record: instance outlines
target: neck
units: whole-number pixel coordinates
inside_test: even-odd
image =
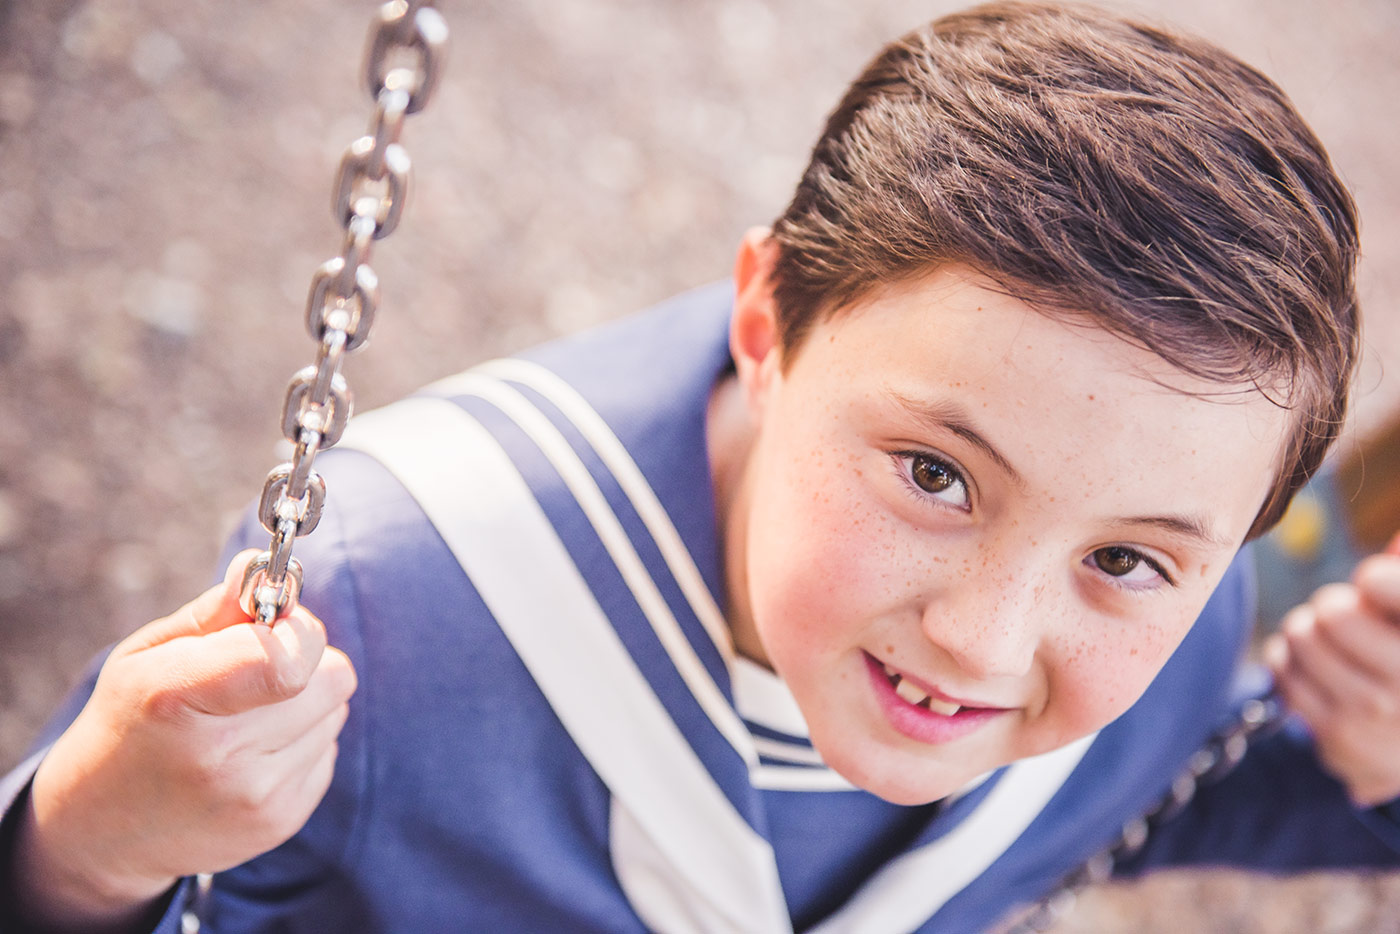
[[[755,431],[737,379],[731,374],[717,383],[711,394],[707,409],[707,449],[710,465],[724,580],[724,610],[736,652],[767,668],[771,668],[752,620],[747,584],[746,555],[749,503],[748,465],[753,452]]]

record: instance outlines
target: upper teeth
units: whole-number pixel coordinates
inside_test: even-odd
[[[937,699],[928,694],[885,664],[884,671],[894,687],[896,694],[909,703],[927,709],[944,716],[952,716],[961,709],[960,705]]]

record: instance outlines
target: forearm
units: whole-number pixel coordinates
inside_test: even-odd
[[[8,824],[10,829],[0,840],[0,892],[4,892],[5,920],[22,932],[114,934],[152,930],[160,918],[175,880],[156,882],[122,878],[114,873],[90,870],[61,846],[62,836],[47,827],[31,792],[15,802]],[[84,857],[98,855],[84,850]]]

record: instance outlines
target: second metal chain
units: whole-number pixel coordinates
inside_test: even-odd
[[[271,545],[248,564],[241,591],[242,609],[258,622],[270,625],[297,604],[303,576],[300,563],[291,555],[295,538],[311,533],[319,521],[326,494],[325,480],[312,469],[316,454],[338,442],[352,411],[352,396],[340,371],[345,355],[361,346],[369,335],[379,303],[379,280],[369,263],[373,243],[393,232],[399,222],[408,193],[411,161],[399,141],[405,117],[422,109],[439,84],[448,28],[430,0],[393,0],[380,8],[371,27],[364,63],[365,76],[375,107],[368,133],[351,143],[341,159],[334,186],[333,211],[346,230],[341,253],[321,265],[312,276],[305,316],[307,329],[318,344],[315,363],[296,372],[287,388],[281,422],[283,434],[295,447],[290,461],[276,466],[266,477],[258,508],[259,520],[271,535]]]
[[[1122,827],[1117,840],[1086,861],[1061,881],[1052,892],[1014,918],[1010,925],[998,928],[1001,934],[1039,934],[1050,931],[1074,905],[1080,893],[1088,886],[1108,881],[1116,866],[1138,855],[1145,846],[1152,831],[1181,812],[1201,787],[1221,780],[1241,762],[1251,742],[1276,732],[1283,724],[1286,714],[1282,701],[1274,692],[1245,701],[1237,717],[1229,726],[1212,736],[1187,762],[1186,766],[1160,798],[1145,814],[1127,821]]]

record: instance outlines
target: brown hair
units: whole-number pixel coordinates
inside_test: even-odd
[[[1254,538],[1278,520],[1292,495],[1314,473],[1342,425],[1358,344],[1358,312],[1353,279],[1358,246],[1355,207],[1318,141],[1279,88],[1263,75],[1210,44],[1088,7],[996,2],[938,20],[886,46],[855,82],[830,117],[790,206],[773,227],[778,248],[774,291],[784,349],[795,351],[814,322],[862,297],[879,284],[917,276],[943,263],[966,262],[1024,301],[1053,313],[1078,316],[1156,354],[1185,373],[1226,384],[1255,386],[1296,413],[1279,475],[1249,535]]]

